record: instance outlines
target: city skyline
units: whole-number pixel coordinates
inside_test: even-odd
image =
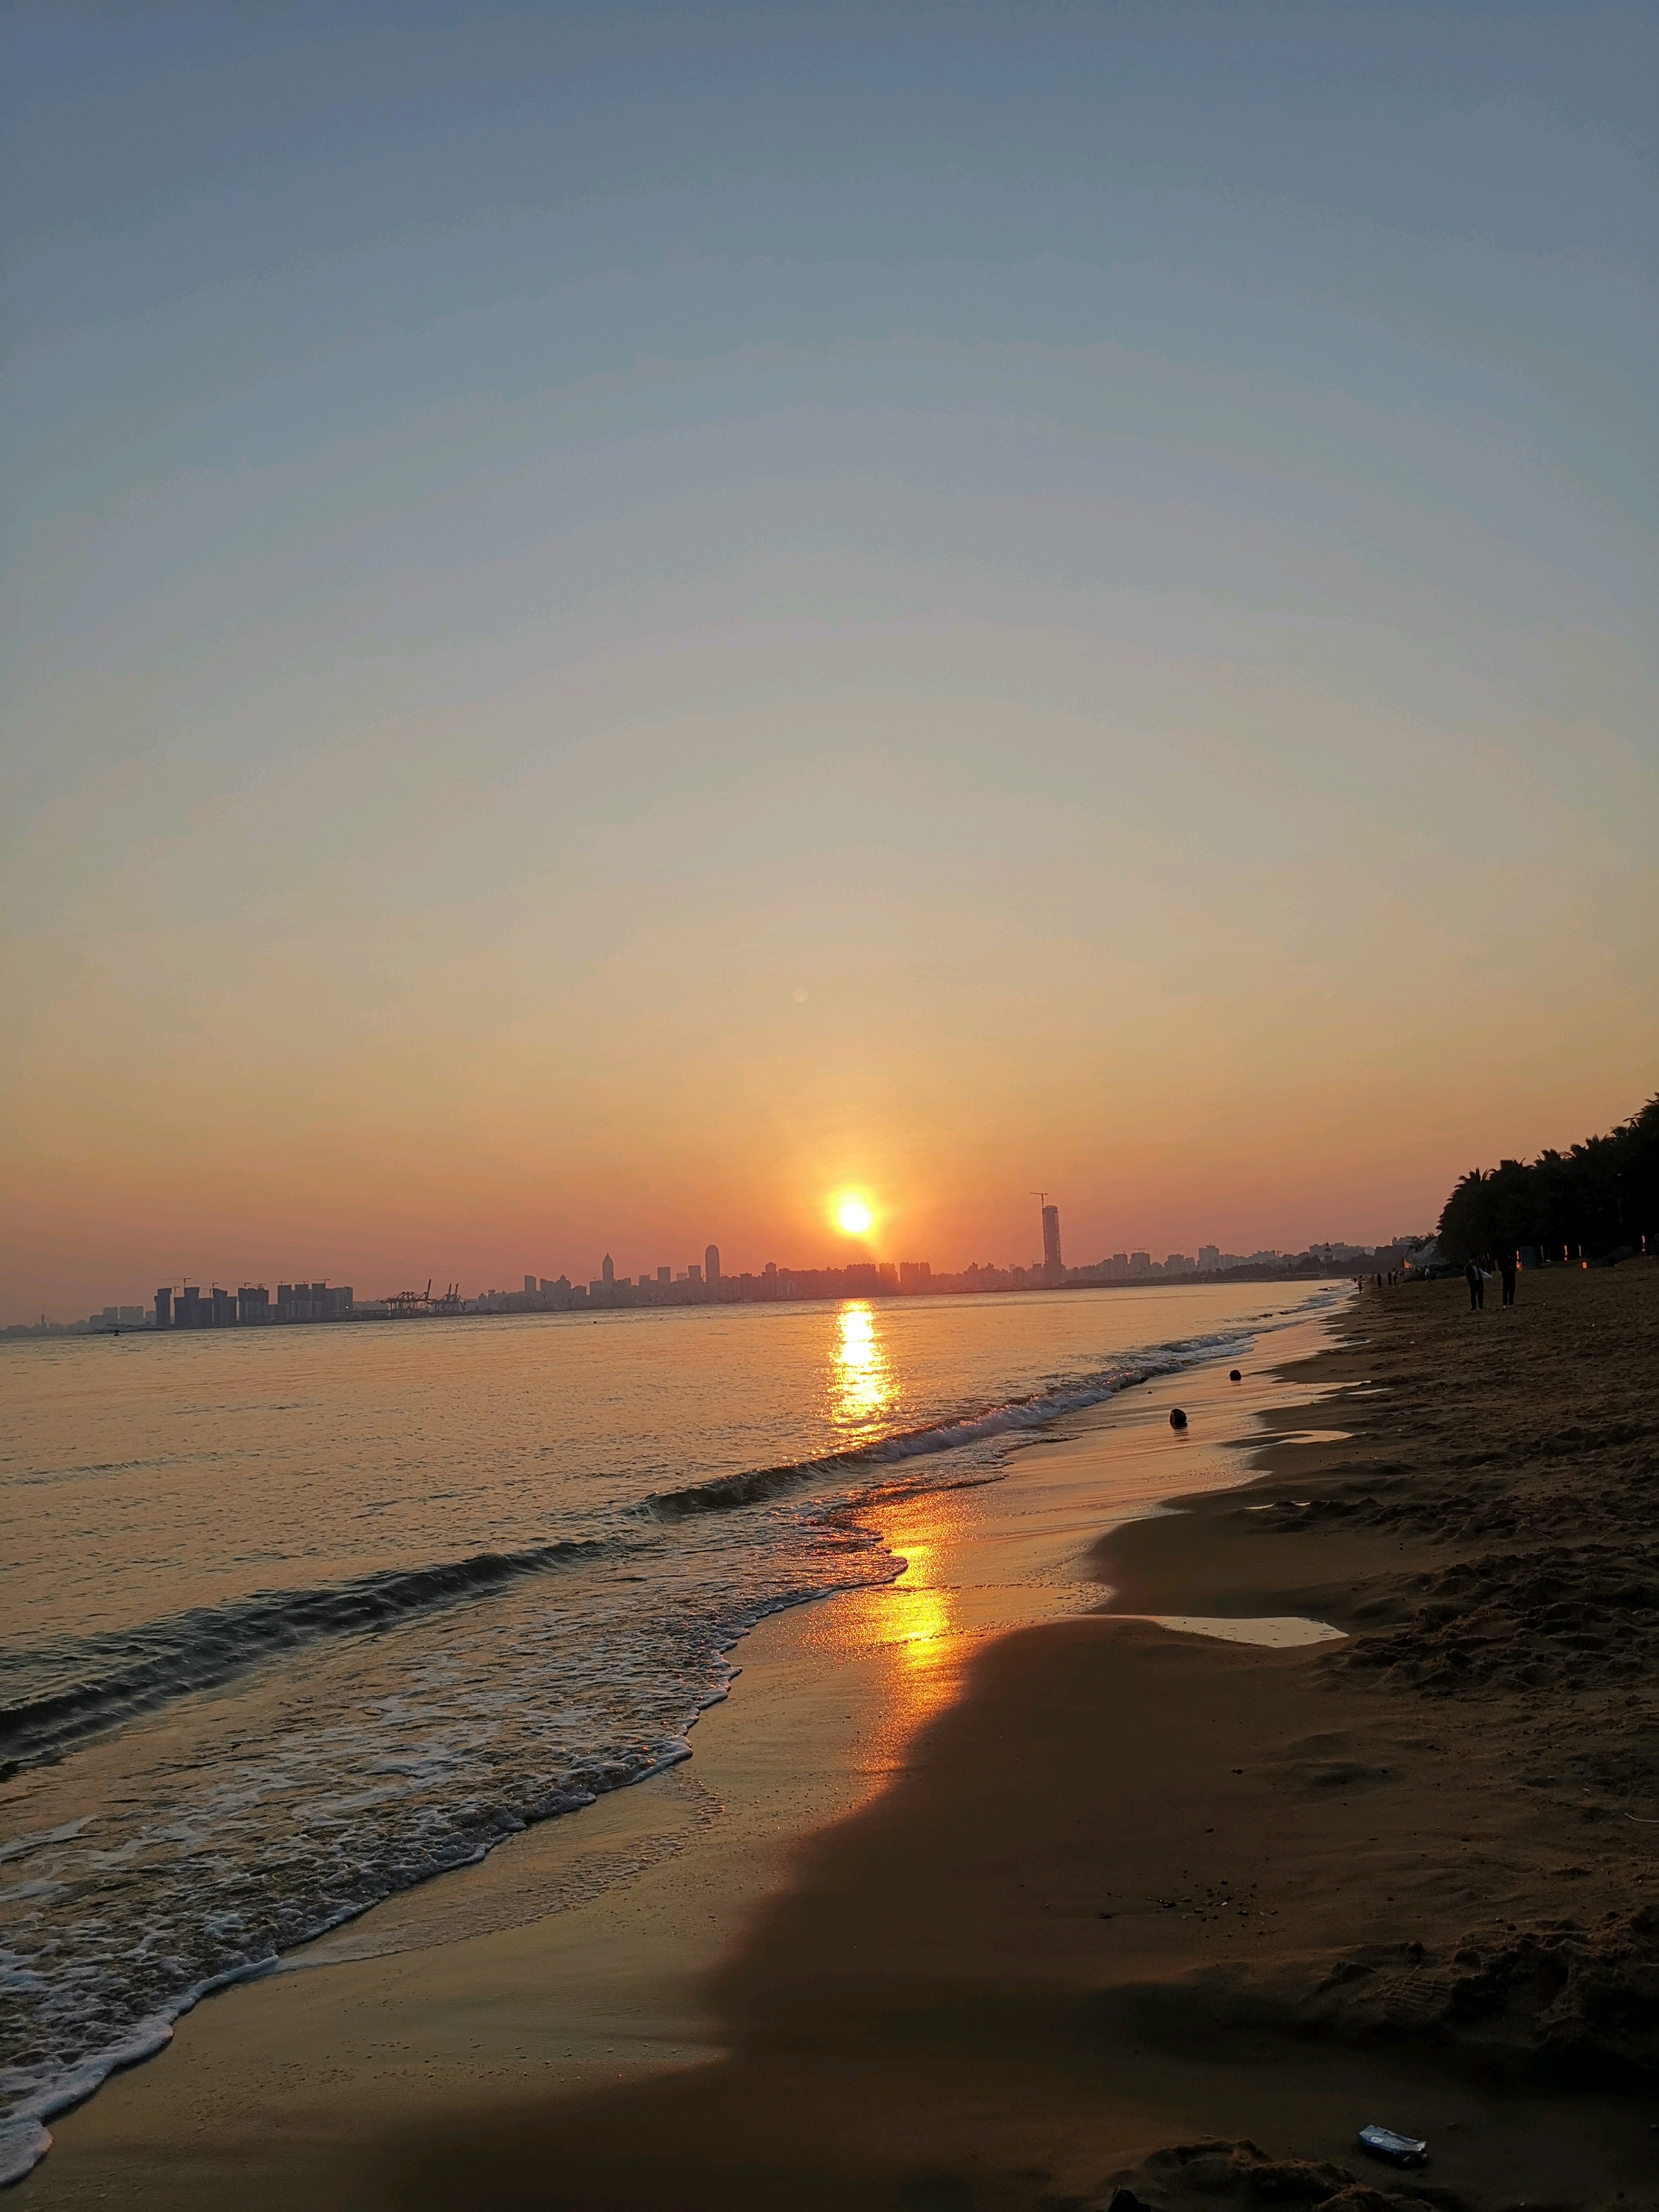
[[[1206,1239],[1184,1254],[1155,1237],[1077,1264],[1079,1270],[1106,1266],[1112,1261],[1146,1262],[1148,1271],[1173,1272],[1170,1263],[1179,1261],[1196,1273],[1235,1266],[1259,1266],[1313,1251],[1369,1252],[1405,1243],[1425,1232],[1396,1231],[1364,1242],[1338,1237],[1317,1237],[1234,1252]],[[535,1271],[538,1283],[563,1278],[572,1283],[605,1280],[608,1267],[616,1279],[632,1282],[645,1279],[666,1284],[703,1276],[709,1249],[698,1261],[618,1263],[607,1249],[590,1272],[580,1260],[562,1256],[555,1273]],[[278,1270],[256,1263],[246,1267],[176,1268],[163,1286],[175,1293],[192,1287],[205,1295],[216,1288],[234,1297],[246,1286],[275,1295],[283,1278]],[[530,1275],[497,1261],[468,1273],[439,1269],[442,1279],[453,1282],[466,1299],[496,1294],[495,1279],[519,1273],[528,1289]],[[1045,1254],[1027,1259],[972,1257],[936,1268],[939,1277],[959,1276],[972,1268],[1001,1271],[1024,1269],[1035,1275],[1052,1273]],[[47,1309],[17,1289],[0,1286],[0,1328],[33,1325]],[[761,1274],[769,1264],[798,1273],[845,1267],[849,1256],[826,1252],[817,1259],[781,1262],[770,1259],[738,1268],[722,1268],[723,1278]],[[152,1268],[149,1288],[139,1297],[134,1282],[125,1283],[113,1304],[124,1327],[135,1326],[153,1310],[156,1286]],[[291,1267],[287,1273],[294,1281],[335,1285],[365,1273],[348,1259],[339,1273]],[[872,1255],[866,1263],[896,1269],[917,1261]],[[431,1271],[422,1262],[398,1279],[404,1285]],[[112,1302],[95,1292],[92,1312],[101,1315]],[[377,1301],[396,1295],[389,1287],[373,1294]],[[934,1267],[923,1255],[920,1264]],[[107,1290],[109,1271],[101,1279]]]
[[[1127,1249],[1070,1267],[1062,1261],[1060,1208],[1043,1194],[1040,1214],[1041,1257],[1035,1261],[969,1261],[958,1267],[935,1269],[929,1258],[878,1260],[862,1249],[811,1266],[769,1260],[757,1269],[728,1270],[716,1243],[707,1243],[701,1260],[620,1271],[608,1249],[592,1278],[525,1271],[518,1291],[488,1285],[468,1291],[455,1279],[434,1298],[430,1278],[423,1292],[408,1289],[357,1298],[354,1286],[310,1275],[270,1287],[268,1281],[185,1273],[156,1288],[148,1304],[126,1300],[103,1304],[82,1321],[5,1324],[14,1334],[40,1326],[109,1328],[245,1326],[276,1322],[377,1318],[398,1314],[564,1310],[574,1302],[625,1304],[854,1295],[950,1294],[972,1289],[1107,1286],[1309,1264],[1345,1264],[1383,1252],[1401,1253],[1419,1241],[1420,1231],[1362,1244],[1322,1238],[1296,1249],[1267,1247],[1240,1254],[1201,1243],[1193,1255],[1171,1250],[1157,1259],[1150,1248]]]

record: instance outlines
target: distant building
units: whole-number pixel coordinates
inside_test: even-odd
[[[1053,1204],[1045,1204],[1042,1209],[1044,1278],[1048,1281],[1057,1282],[1062,1279],[1064,1272],[1061,1254],[1058,1206]]]
[[[159,1328],[168,1328],[173,1325],[172,1293],[170,1286],[157,1287],[155,1296],[155,1325]]]
[[[932,1273],[931,1263],[926,1261],[899,1261],[898,1266],[898,1285],[902,1291],[918,1291],[925,1289],[930,1284]]]
[[[1194,1265],[1191,1258],[1179,1254],[1169,1254],[1163,1266],[1165,1275],[1172,1275],[1193,1273]]]
[[[720,1258],[718,1247],[712,1243],[706,1248],[704,1265],[704,1275],[706,1282],[711,1286],[718,1284],[720,1279]]]
[[[354,1300],[351,1286],[330,1286],[324,1281],[312,1283],[278,1284],[276,1297],[276,1320],[285,1322],[310,1322],[343,1318],[350,1314]]]
[[[686,1280],[692,1284],[700,1284],[702,1279],[702,1269],[698,1264],[690,1263],[686,1271]]]
[[[523,1279],[524,1293],[527,1295],[537,1295],[538,1291],[538,1282],[536,1275],[526,1273]]]
[[[616,1274],[612,1256],[607,1253],[602,1260],[601,1274],[601,1282],[607,1286],[615,1286]]]
[[[1131,1253],[1128,1261],[1128,1273],[1133,1277],[1151,1275],[1152,1265],[1150,1255],[1146,1250]]]
[[[672,1281],[672,1270],[670,1267],[661,1266],[656,1269],[656,1280],[660,1285],[669,1285]]]
[[[1198,1266],[1200,1272],[1218,1272],[1220,1266],[1220,1255],[1218,1248],[1212,1245],[1201,1245],[1199,1249]]]
[[[238,1322],[244,1323],[264,1323],[271,1318],[270,1303],[268,1291],[264,1285],[243,1285],[239,1288],[236,1299]]]

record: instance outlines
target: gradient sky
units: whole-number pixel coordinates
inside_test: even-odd
[[[1060,1203],[1067,1256],[1380,1237],[1431,1222],[1458,1172],[1608,1126],[1659,1086],[1654,103],[1659,22],[1651,9],[1158,8],[82,8],[60,3],[4,18],[6,298],[3,667],[4,1320],[147,1297],[159,1281],[325,1275],[373,1295],[410,1283],[684,1265],[714,1237],[729,1269],[837,1256],[823,1203],[846,1182],[872,1194],[881,1256],[1035,1259],[1036,1184]]]

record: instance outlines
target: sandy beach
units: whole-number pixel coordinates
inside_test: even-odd
[[[690,1764],[524,1837],[313,1948],[289,1970],[210,1999],[181,2023],[172,2048],[53,2126],[58,2147],[18,2194],[32,2204],[414,2206],[1094,2206],[1126,2179],[1149,2204],[1422,2201],[1443,2207],[1644,2201],[1658,2169],[1659,1927],[1644,1900],[1659,1834],[1651,1730],[1659,1268],[1528,1276],[1517,1310],[1470,1317],[1461,1284],[1364,1294],[1326,1344],[1285,1336],[1234,1386],[1221,1368],[1143,1388],[1033,1443],[1006,1484],[894,1504],[880,1525],[912,1565],[900,1583],[775,1617],[748,1639],[732,1698],[700,1723]],[[1419,2177],[1365,2163],[1352,2138],[1371,2119],[1428,2136],[1432,2163]],[[1166,1420],[1177,1396],[1193,1417],[1184,1438]],[[1343,1632],[1297,1642],[1296,1621]]]

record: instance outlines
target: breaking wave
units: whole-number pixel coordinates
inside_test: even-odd
[[[1181,1340],[1056,1383],[1040,1392],[886,1437],[866,1445],[724,1476],[648,1496],[636,1510],[641,1516],[672,1522],[701,1514],[736,1510],[824,1479],[881,1468],[911,1459],[960,1450],[1101,1404],[1122,1389],[1245,1346],[1249,1337],[1232,1333]]]
[[[422,1568],[384,1571],[321,1588],[258,1593],[239,1601],[189,1610],[161,1622],[22,1650],[0,1658],[0,1680],[33,1685],[0,1705],[0,1779],[142,1711],[194,1692],[219,1686],[266,1657],[329,1638],[384,1629],[420,1613],[474,1597],[605,1550],[603,1541],[567,1540],[509,1552],[489,1552]]]

